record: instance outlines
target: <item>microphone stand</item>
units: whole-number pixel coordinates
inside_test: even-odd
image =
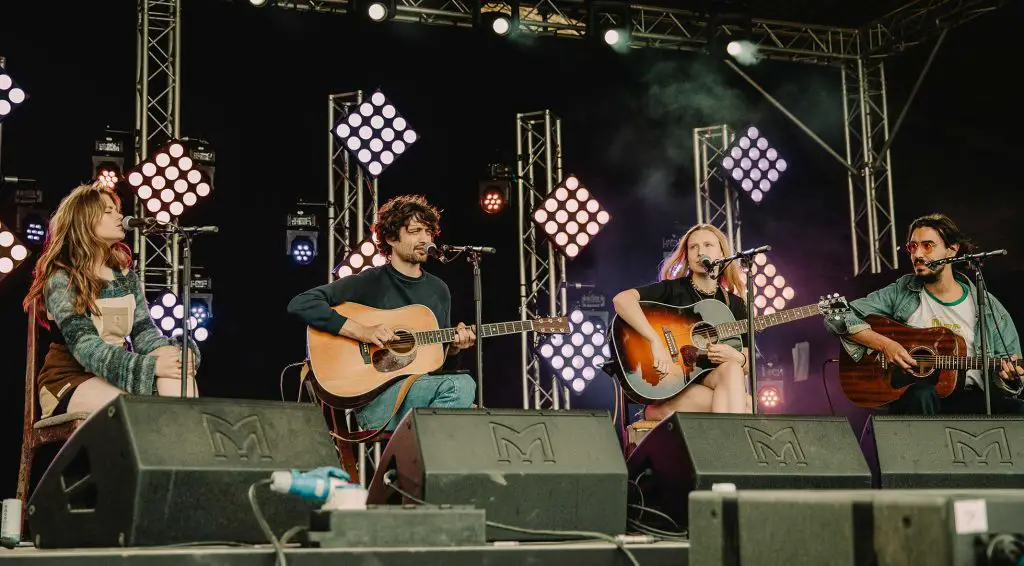
[[[977,292],[978,324],[978,330],[980,337],[979,347],[981,352],[982,372],[982,381],[984,385],[986,415],[992,416],[991,397],[992,382],[990,377],[989,358],[986,323],[988,303],[987,296],[987,290],[981,267],[983,261],[983,257],[977,257],[967,262],[975,272],[976,288]]]
[[[754,319],[754,278],[752,273],[753,261],[753,256],[744,256],[741,260],[741,266],[746,270],[746,284],[748,351],[747,355],[751,389],[750,393],[752,398],[752,414],[758,414],[757,371],[755,338]]]
[[[191,314],[191,239],[194,234],[209,233],[215,233],[219,230],[216,226],[184,227],[173,222],[166,224],[170,232],[175,233],[182,238],[182,271],[181,296],[183,308],[182,327],[181,384],[181,398],[187,398],[188,372],[190,356],[189,348],[191,341],[191,326],[190,322]],[[159,231],[158,225],[150,231]]]
[[[479,333],[483,327],[482,318],[482,294],[481,273],[480,266],[481,254],[475,251],[468,251],[468,255],[467,260],[473,264],[474,291],[475,314],[476,322],[476,332]],[[476,352],[477,392],[477,404],[478,408],[484,408],[483,395],[483,363],[482,348],[480,342],[482,336],[477,335]]]
[[[752,271],[753,265],[753,259],[757,254],[769,252],[772,246],[765,245],[738,252],[731,256],[715,261],[714,264],[723,265],[720,269],[724,271],[725,267],[734,260],[739,259],[743,268],[746,272],[746,293],[748,350],[747,359],[749,375],[750,391],[752,399],[752,414],[758,414],[757,384],[756,341],[756,335],[754,325],[754,284]]]
[[[982,381],[985,394],[986,410],[986,415],[992,415],[991,398],[991,389],[993,385],[991,381],[991,373],[989,365],[990,359],[987,335],[987,309],[989,308],[987,294],[987,289],[981,267],[983,262],[987,257],[1008,254],[1004,248],[994,251],[970,254],[929,262],[928,266],[931,270],[940,265],[964,262],[975,271],[975,281],[977,296],[978,322],[977,330],[980,336],[979,344],[982,367]]]

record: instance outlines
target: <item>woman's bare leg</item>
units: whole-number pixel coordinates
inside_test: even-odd
[[[710,412],[712,408],[713,390],[701,384],[691,384],[676,396],[656,405],[648,405],[645,410],[645,419],[655,421],[663,420],[675,412]]]
[[[156,378],[156,385],[157,393],[159,396],[174,397],[181,397],[181,380],[169,378]],[[190,378],[188,383],[187,398],[198,397],[197,385],[194,378]]]
[[[712,412],[719,413],[747,413],[748,398],[744,373],[740,364],[730,361],[720,365],[711,372],[702,382],[713,390]]]
[[[79,384],[71,394],[67,409],[67,413],[84,412],[92,414],[124,392],[100,377],[93,377]]]

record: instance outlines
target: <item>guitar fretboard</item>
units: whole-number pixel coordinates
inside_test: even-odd
[[[808,305],[802,307],[776,312],[771,314],[758,316],[753,319],[755,331],[760,331],[770,327],[818,315],[821,311],[818,305]],[[719,324],[714,326],[720,338],[726,338],[740,335],[747,332],[747,319]]]
[[[980,356],[913,356],[920,363],[927,363],[938,369],[971,370],[979,370],[984,367],[982,357]],[[990,371],[1002,371],[1001,361],[1005,361],[991,356],[989,359],[989,367]],[[1024,367],[1024,361],[1020,360],[1016,360],[1012,361],[1008,359],[1006,360],[1018,368]]]
[[[477,338],[482,338],[524,332],[533,330],[533,321],[512,321],[508,322],[485,324],[477,329]],[[455,328],[448,328],[435,330],[416,332],[414,334],[417,343],[421,345],[454,342],[457,332]],[[478,325],[472,325],[467,328],[477,328]]]

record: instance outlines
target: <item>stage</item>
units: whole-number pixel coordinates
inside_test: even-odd
[[[505,543],[471,547],[370,548],[328,549],[291,547],[285,550],[288,566],[319,566],[333,564],[388,566],[392,565],[443,566],[476,565],[483,564],[496,566],[530,564],[541,565],[585,564],[589,566],[630,565],[628,557],[612,544],[603,542],[567,542],[563,543]],[[37,566],[144,565],[180,566],[217,564],[224,566],[262,566],[274,563],[274,551],[271,546],[245,547],[210,546],[49,550],[37,549],[30,545],[22,545],[15,549],[0,552],[0,561]],[[654,543],[633,543],[625,545],[643,566],[671,565],[684,566],[688,564],[689,542],[658,542]]]

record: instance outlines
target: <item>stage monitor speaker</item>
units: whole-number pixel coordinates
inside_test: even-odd
[[[721,492],[694,492],[690,497],[690,564],[697,566],[769,566],[799,564],[839,566],[914,566],[918,565],[941,566],[1018,564],[1024,540],[1024,492],[1017,490],[788,490]]]
[[[468,409],[414,409],[400,422],[383,453],[369,489],[368,504],[402,504],[402,495],[384,484],[384,477],[393,478],[396,486],[416,498],[431,504],[463,504],[485,509],[486,520],[527,529],[588,531],[617,535],[626,532],[626,466],[613,423],[608,412]],[[488,526],[487,540],[551,540],[565,537],[524,533]]]
[[[871,436],[865,439],[866,452],[877,454],[879,485],[884,488],[1024,488],[1024,417],[996,416],[901,416],[877,415],[872,417]]]
[[[272,471],[338,465],[337,453],[318,406],[278,402],[205,398],[189,399],[121,395],[96,413],[68,440],[44,474],[30,500],[27,510],[32,538],[38,548],[149,546],[214,540],[247,543],[268,543],[256,520],[247,496],[250,484],[270,477]],[[272,493],[265,487],[255,492],[262,511],[276,534],[295,525],[307,525],[314,505],[294,497]]]
[[[676,413],[663,421],[640,442],[627,461],[630,478],[638,488],[629,502],[657,509],[667,514],[681,526],[687,522],[687,499],[690,491],[711,489],[714,483],[731,483],[740,489],[855,489],[871,487],[871,474],[850,425],[844,418],[817,416]]]

